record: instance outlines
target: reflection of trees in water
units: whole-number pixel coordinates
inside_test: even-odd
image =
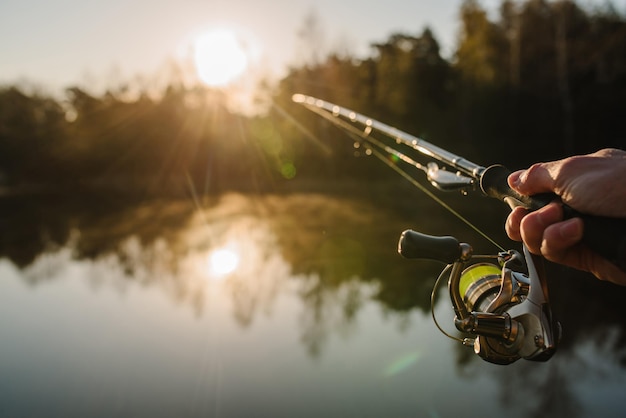
[[[611,337],[604,339],[595,335],[586,335],[587,340],[574,346],[565,346],[547,363],[532,364],[532,363],[516,365],[513,373],[505,368],[499,367],[494,370],[494,374],[501,387],[500,400],[503,405],[514,405],[524,416],[533,417],[555,416],[562,417],[597,416],[593,411],[585,410],[579,393],[592,392],[594,388],[588,387],[596,382],[606,385],[618,384],[624,380],[619,374],[620,357],[624,355],[624,347],[616,349],[615,342],[624,331],[614,326],[603,326],[599,333]]]
[[[232,194],[210,199],[200,210],[189,201],[166,200],[146,202],[78,197],[7,200],[1,209],[7,227],[0,241],[0,252],[22,269],[31,270],[25,277],[33,285],[50,278],[50,259],[43,268],[40,259],[57,253],[57,263],[93,259],[101,268],[93,268],[89,278],[94,285],[110,285],[120,290],[133,284],[160,287],[174,302],[191,306],[198,314],[202,312],[207,294],[206,257],[211,250],[235,241],[241,256],[239,268],[220,284],[231,299],[234,318],[242,326],[248,326],[259,313],[270,311],[276,295],[289,278],[297,281],[304,308],[302,315],[302,339],[310,353],[319,353],[328,334],[335,333],[348,334],[353,320],[367,299],[375,298],[392,311],[408,311],[417,306],[426,311],[434,273],[432,269],[423,277],[416,273],[415,264],[405,262],[396,253],[398,233],[405,225],[394,225],[394,216],[364,200],[330,197],[318,194],[296,194],[280,196],[248,196]],[[69,255],[65,258],[58,256],[62,251]]]
[[[273,228],[277,233],[284,257],[294,268],[296,274],[319,274],[320,286],[331,290],[356,278],[368,282],[375,281],[379,286],[375,298],[392,309],[406,311],[417,307],[426,313],[429,309],[429,299],[433,283],[440,269],[439,265],[416,261],[408,262],[397,255],[397,243],[401,231],[410,227],[418,227],[417,222],[407,220],[409,216],[390,211],[376,202],[378,198],[387,202],[386,195],[392,192],[382,189],[380,195],[370,199],[332,198],[322,195],[301,194],[281,197],[276,201],[268,201],[268,208],[282,207],[279,216],[272,218]],[[420,206],[411,201],[411,210]],[[422,224],[432,221],[421,219]],[[432,209],[429,201],[424,205]],[[397,204],[402,199],[395,199]]]
[[[223,284],[227,290],[231,298],[233,306],[233,315],[240,326],[249,326],[260,312],[270,314],[274,300],[290,276],[291,269],[281,256],[277,245],[275,236],[265,221],[255,217],[246,216],[232,222],[220,236],[224,243],[234,240],[237,244],[240,259],[238,268],[226,278]],[[209,220],[203,228],[210,228],[215,223]]]
[[[337,334],[346,337],[354,331],[354,322],[358,312],[366,300],[371,298],[372,289],[361,282],[356,277],[352,280],[334,288],[324,286],[324,278],[317,275],[312,275],[302,278],[300,293],[304,308],[300,320],[302,327],[301,341],[305,346],[309,355],[316,357],[320,356],[324,345],[332,334]]]
[[[91,280],[96,284],[112,279],[106,270],[119,269],[115,286],[122,288],[128,283],[162,288],[176,303],[187,304],[200,314],[205,302],[207,253],[229,242],[237,242],[242,256],[239,268],[222,285],[229,293],[235,318],[241,326],[248,326],[258,314],[271,311],[276,296],[288,281],[297,282],[304,309],[302,316],[302,339],[311,355],[319,354],[328,336],[335,333],[347,336],[358,313],[367,300],[375,299],[388,311],[406,313],[416,308],[427,314],[432,285],[442,266],[435,263],[404,260],[395,253],[399,232],[410,227],[429,233],[451,233],[473,243],[476,238],[444,216],[427,217],[422,215],[441,211],[427,202],[416,202],[410,198],[393,200],[394,192],[378,187],[373,196],[357,198],[330,197],[318,194],[262,195],[228,195],[207,200],[201,211],[190,201],[129,202],[110,198],[97,200],[80,197],[57,199],[5,199],[0,211],[3,233],[0,237],[0,253],[25,271],[30,269],[24,278],[33,284],[49,278],[55,263],[41,259],[54,252],[66,260],[97,260],[104,270],[93,274]],[[611,342],[607,349],[616,356],[615,364],[626,365],[626,321],[621,308],[626,289],[562,271],[549,271],[553,308],[564,329],[560,350],[551,362],[559,362],[584,341]],[[460,370],[472,366],[473,350],[459,347],[457,362]],[[391,203],[383,208],[377,203],[379,199]],[[474,212],[484,212],[481,208],[471,207]]]
[[[113,196],[85,195],[69,195],[62,196],[43,196],[4,199],[0,208],[0,220],[3,232],[0,236],[0,254],[8,258],[19,267],[25,267],[32,263],[36,257],[52,248],[64,246],[74,237],[75,259],[94,259],[106,254],[122,252],[119,248],[125,240],[133,236],[138,238],[141,244],[153,244],[158,238],[170,241],[194,210],[193,206],[188,202],[153,202],[149,203],[133,202]]]
[[[368,199],[336,198],[315,194],[295,194],[269,198],[264,205],[280,243],[282,254],[292,267],[300,282],[300,294],[305,308],[301,318],[303,342],[312,356],[318,356],[329,336],[335,334],[346,336],[352,331],[357,314],[366,301],[374,299],[393,312],[407,312],[416,307],[424,312],[428,311],[430,294],[439,266],[421,263],[408,263],[397,254],[397,242],[400,232],[407,227],[406,217],[398,216]],[[381,189],[382,196],[390,192]]]
[[[545,364],[530,365],[530,367],[523,367],[516,373],[512,373],[504,368],[497,368],[495,375],[500,383],[501,391],[499,395],[499,399],[503,406],[510,405],[520,416],[533,417],[579,417],[583,412],[581,403],[574,392],[571,383],[576,381],[576,375],[580,372],[579,365],[571,363],[569,358],[565,363],[562,358],[558,359],[554,358],[549,362]]]
[[[597,280],[587,274],[551,265],[553,279],[551,283],[550,294],[554,312],[563,325],[563,332],[562,347],[567,350],[589,341],[596,341],[599,347],[610,343],[613,347],[612,352],[616,354],[615,362],[626,367],[626,316],[623,308],[626,297],[626,288]],[[613,335],[614,330],[618,330],[617,335]]]

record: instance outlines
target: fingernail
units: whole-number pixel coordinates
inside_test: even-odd
[[[521,170],[513,173],[509,175],[508,181],[510,186],[512,187],[516,187],[523,182],[521,176],[526,172]]]
[[[536,211],[536,216],[539,222],[545,227],[561,221],[563,217],[561,207],[556,204],[552,203]]]
[[[570,220],[563,222],[559,228],[559,232],[562,238],[565,240],[574,242],[580,240],[582,237],[582,229],[578,220],[576,219],[570,219]]]

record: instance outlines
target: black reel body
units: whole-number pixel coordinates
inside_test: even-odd
[[[535,267],[542,262],[524,248],[525,256],[517,251],[512,250],[491,256],[473,256],[470,245],[461,243],[453,237],[435,237],[408,230],[401,234],[398,250],[406,258],[425,258],[439,261],[449,264],[442,273],[442,277],[449,273],[448,288],[455,315],[455,327],[469,337],[463,339],[451,337],[474,347],[474,351],[486,361],[497,364],[509,364],[521,358],[536,361],[546,361],[554,354],[560,333],[560,325],[552,318],[543,271]]]

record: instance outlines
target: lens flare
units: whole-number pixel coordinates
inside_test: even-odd
[[[405,371],[415,364],[420,358],[420,353],[416,351],[416,352],[409,353],[401,357],[394,360],[384,371],[384,377],[392,377],[401,373]]]

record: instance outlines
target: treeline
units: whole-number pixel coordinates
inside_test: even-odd
[[[67,89],[68,102],[61,102],[34,95],[26,95],[14,87],[0,91],[0,182],[9,187],[31,187],[102,188],[118,191],[144,192],[148,194],[172,193],[188,186],[190,182],[215,191],[253,181],[262,165],[248,135],[240,131],[250,129],[254,121],[228,111],[219,92],[204,89],[169,86],[159,99],[152,99],[147,95],[128,101],[108,92],[102,97],[95,97],[78,88]]]
[[[506,0],[501,3],[499,17],[494,22],[476,0],[465,0],[460,9],[460,31],[455,54],[451,59],[444,59],[433,33],[427,28],[418,36],[395,34],[385,42],[372,45],[373,51],[368,59],[356,61],[349,57],[332,56],[318,66],[294,69],[281,85],[280,96],[285,107],[291,92],[296,91],[326,99],[367,114],[484,164],[499,162],[515,165],[525,165],[536,160],[592,151],[604,146],[626,147],[626,23],[623,17],[609,6],[596,10],[585,10],[572,1],[529,0],[522,3]],[[303,113],[297,115],[300,120],[308,116]]]
[[[131,100],[113,92],[97,97],[79,88],[67,89],[67,100],[62,101],[10,87],[0,90],[0,186],[98,187],[154,194],[196,188],[200,192],[217,192],[227,189],[266,190],[292,179],[309,180],[354,176],[370,180],[394,175],[380,163],[352,158],[356,151],[329,124],[290,101],[293,93],[306,93],[344,105],[434,142],[481,164],[504,163],[513,168],[543,159],[591,151],[607,146],[626,148],[626,19],[609,6],[596,10],[583,9],[573,1],[502,1],[498,19],[492,20],[476,0],[465,0],[460,8],[460,32],[454,57],[445,59],[432,32],[426,28],[420,35],[394,34],[382,43],[373,44],[369,57],[361,58],[336,54],[315,63],[294,68],[270,93],[272,104],[266,114],[249,117],[230,111],[221,92],[173,83],[157,100],[145,94]]]

